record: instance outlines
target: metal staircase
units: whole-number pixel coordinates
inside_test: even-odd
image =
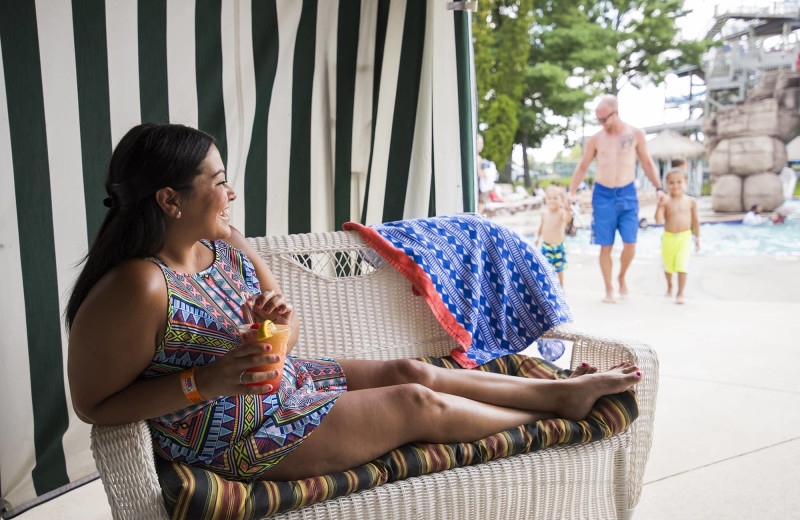
[[[769,7],[739,6],[732,5],[716,6],[714,19],[707,32],[706,38],[721,40],[721,45],[710,50],[705,59],[703,74],[707,89],[704,111],[706,115],[745,98],[748,92],[756,87],[765,73],[776,70],[797,70],[798,50],[797,37],[790,41],[790,35],[800,28],[800,1],[772,2]]]
[[[718,35],[729,20],[742,20],[753,26],[763,26],[776,21],[780,23],[796,19],[800,10],[800,2],[794,1],[785,1],[781,2],[773,2],[769,7],[757,6],[749,6],[724,4],[715,6],[714,19],[706,34],[706,39],[713,39]]]

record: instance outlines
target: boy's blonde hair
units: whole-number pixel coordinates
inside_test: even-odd
[[[667,173],[665,177],[665,181],[668,180],[669,176],[675,174],[681,175],[685,177],[684,178],[688,180],[687,173],[684,169],[678,168],[671,168]]]
[[[546,196],[552,194],[558,196],[564,200],[565,194],[565,190],[562,186],[555,184],[549,184],[545,189]]]

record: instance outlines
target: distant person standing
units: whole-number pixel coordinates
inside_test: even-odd
[[[639,222],[639,202],[634,182],[636,159],[640,161],[646,175],[659,192],[664,192],[654,164],[646,150],[645,132],[623,122],[619,117],[617,97],[607,94],[600,101],[595,111],[598,120],[603,129],[588,140],[582,159],[575,170],[569,191],[570,202],[574,199],[576,190],[583,180],[592,161],[596,159],[596,170],[592,201],[593,212],[592,229],[592,242],[601,246],[599,261],[605,285],[604,303],[616,303],[612,282],[612,262],[611,253],[617,229],[623,241],[623,250],[620,257],[619,294],[625,297],[628,293],[625,276],[634,256]]]
[[[564,246],[564,241],[567,228],[572,219],[571,214],[566,208],[566,203],[563,188],[551,184],[546,190],[545,203],[546,207],[541,216],[541,221],[534,246],[538,247],[541,240],[541,251],[553,267],[556,272],[562,287],[564,286],[563,271],[566,265],[566,254]]]
[[[664,224],[664,234],[662,240],[662,256],[667,283],[667,296],[671,298],[673,290],[672,274],[677,271],[678,285],[676,297],[676,304],[684,304],[684,290],[687,278],[692,236],[695,235],[695,247],[698,251],[700,247],[699,224],[696,200],[685,194],[687,179],[685,170],[678,168],[673,168],[667,173],[666,180],[668,195],[659,202],[656,214],[656,224]]]

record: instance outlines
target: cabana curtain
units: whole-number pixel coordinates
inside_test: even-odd
[[[3,433],[0,442],[0,495],[6,502],[4,516],[13,516],[37,501],[93,478],[96,470],[89,449],[89,427],[74,417],[66,380],[66,337],[62,314],[80,262],[105,215],[103,179],[112,148],[130,127],[144,121],[185,123],[214,134],[238,199],[232,205],[233,223],[249,236],[336,230],[349,219],[367,224],[474,210],[474,90],[469,13],[447,10],[447,1],[361,0],[135,0],[27,0],[0,4],[0,101],[0,267],[3,278],[0,392]]]

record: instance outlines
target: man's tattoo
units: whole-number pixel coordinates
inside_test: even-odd
[[[620,145],[623,150],[629,145],[633,145],[634,139],[633,135],[622,135],[620,141]]]

